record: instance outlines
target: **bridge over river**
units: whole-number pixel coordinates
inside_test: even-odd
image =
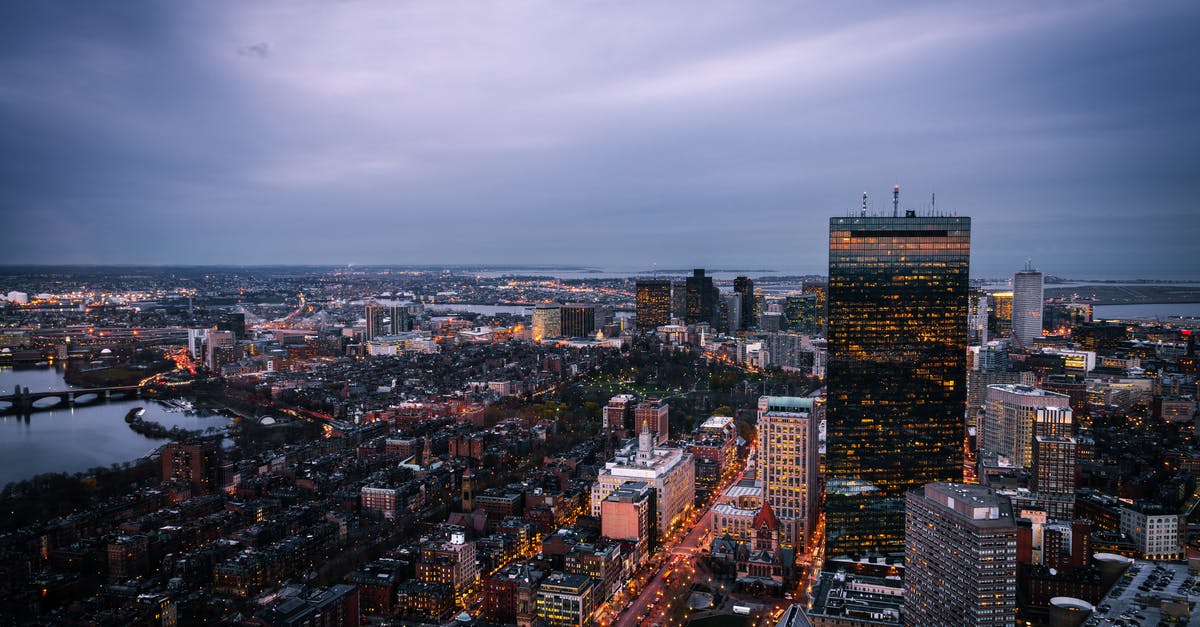
[[[28,415],[35,412],[49,411],[107,403],[111,400],[128,400],[142,397],[143,387],[138,385],[131,385],[41,392],[30,392],[29,388],[17,386],[12,394],[0,395],[0,415]]]

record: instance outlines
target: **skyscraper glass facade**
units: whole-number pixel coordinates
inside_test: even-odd
[[[910,213],[908,217],[855,217],[830,219],[827,414],[826,556],[899,551],[903,548],[905,491],[925,484],[962,479],[970,232],[969,217],[918,217]]]
[[[671,283],[667,280],[639,280],[636,284],[636,317],[639,328],[650,330],[660,326],[670,324],[671,312]]]

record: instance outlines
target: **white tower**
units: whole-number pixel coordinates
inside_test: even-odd
[[[1043,290],[1043,276],[1041,272],[1031,268],[1027,261],[1025,270],[1015,273],[1013,283],[1012,326],[1014,335],[1023,349],[1032,348],[1034,339],[1042,337],[1044,295]]]

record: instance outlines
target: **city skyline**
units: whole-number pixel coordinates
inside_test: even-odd
[[[2,23],[0,133],[13,156],[0,163],[0,227],[13,236],[0,264],[572,264],[677,267],[766,267],[819,273],[823,265],[823,220],[857,211],[864,189],[872,210],[890,214],[892,184],[901,184],[900,210],[937,211],[972,216],[977,234],[971,265],[987,276],[1010,274],[1029,256],[1049,275],[1194,278],[1181,263],[1200,230],[1192,205],[1199,189],[1188,165],[1200,93],[1186,72],[1198,48],[1187,27],[1199,12],[1192,4],[1074,3],[1053,8],[865,5],[852,10],[774,5],[569,5],[533,2],[517,5],[262,4],[221,7],[201,3],[118,7],[81,3],[5,7]]]

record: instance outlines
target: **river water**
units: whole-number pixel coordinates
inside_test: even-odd
[[[145,407],[144,420],[191,430],[201,430],[231,424],[228,417],[207,412],[179,412],[157,401],[137,399],[77,408],[35,412],[30,417],[0,416],[0,486],[44,473],[55,472],[75,473],[95,467],[136,460],[170,441],[152,439],[132,431],[123,419],[132,408]],[[10,395],[16,385],[29,388],[31,392],[71,389],[63,379],[62,372],[53,368],[23,369],[0,368],[0,392]]]

